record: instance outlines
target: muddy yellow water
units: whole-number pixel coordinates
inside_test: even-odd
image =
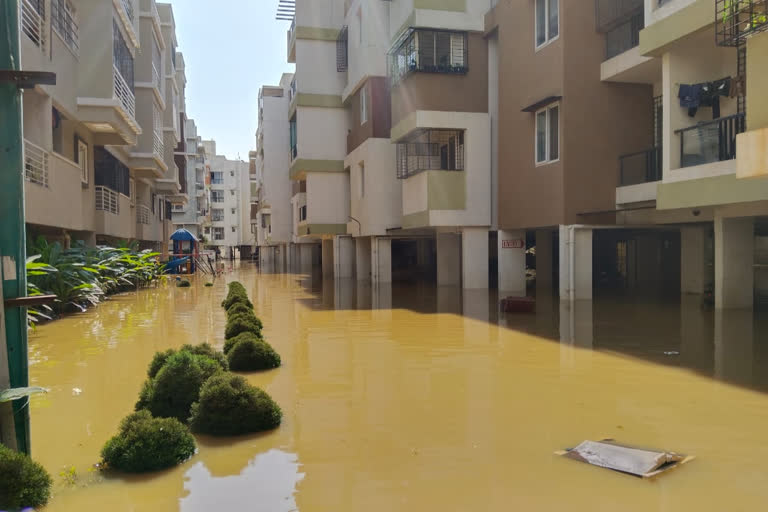
[[[221,510],[287,512],[581,510],[595,511],[764,510],[768,501],[768,395],[764,392],[768,341],[758,315],[716,315],[693,304],[631,304],[611,299],[568,308],[542,298],[537,315],[497,315],[492,297],[412,284],[374,290],[348,282],[337,284],[288,275],[266,275],[245,267],[206,289],[199,280],[189,289],[165,286],[115,298],[90,311],[40,327],[31,337],[31,381],[51,390],[31,403],[33,455],[55,476],[54,496],[46,511],[196,511]],[[283,426],[271,433],[234,439],[198,439],[199,453],[176,469],[140,477],[105,476],[91,469],[103,444],[115,431],[121,418],[131,412],[153,352],[188,343],[223,344],[224,315],[219,305],[227,281],[236,278],[246,284],[271,344],[283,355],[283,368],[246,377],[269,392],[284,409]],[[588,439],[603,439],[694,454],[698,459],[652,483],[556,457],[553,452]]]

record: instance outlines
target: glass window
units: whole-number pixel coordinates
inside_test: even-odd
[[[555,106],[549,110],[549,160],[553,161],[559,159],[559,107]]]
[[[540,164],[552,162],[559,159],[559,105],[555,105],[541,110],[536,113],[536,163]]]
[[[360,111],[361,125],[366,123],[368,120],[367,92],[367,84],[361,88],[360,95]]]
[[[558,37],[559,33],[559,0],[536,0],[535,5],[535,31],[536,47],[540,47]]]

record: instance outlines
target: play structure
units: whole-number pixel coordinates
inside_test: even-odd
[[[197,269],[197,261],[199,257],[199,241],[192,233],[185,229],[179,229],[172,234],[170,238],[173,243],[173,251],[166,266],[168,272],[172,274],[194,274]]]

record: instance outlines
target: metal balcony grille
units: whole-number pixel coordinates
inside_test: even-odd
[[[661,172],[662,152],[660,147],[655,147],[635,153],[619,156],[620,165],[619,186],[626,186],[658,181],[662,179]]]
[[[32,183],[45,187],[49,187],[49,153],[38,146],[25,139],[24,144],[24,175],[26,180]]]
[[[103,211],[118,215],[119,213],[119,197],[117,193],[107,187],[101,186],[95,186],[95,209],[98,211]]]
[[[619,55],[639,45],[639,33],[644,27],[644,14],[642,11],[606,32],[606,60]]]
[[[404,179],[426,170],[434,170],[457,171],[464,170],[464,157],[465,153],[464,136],[464,130],[423,130],[418,132],[408,140],[397,145],[397,179]]]
[[[745,114],[741,113],[706,122],[701,122],[689,127],[674,132],[680,136],[680,165],[682,168],[729,160],[736,158],[736,136],[744,132],[746,127]]]
[[[135,21],[134,9],[133,4],[131,0],[122,0],[122,5],[128,17],[132,22]]]
[[[403,34],[389,56],[390,77],[394,85],[412,72],[444,73],[451,74],[466,74],[468,70],[468,37],[466,32],[461,32],[437,30],[411,29]]]
[[[149,225],[151,216],[150,208],[144,205],[139,205],[137,208],[137,223],[144,225]]]
[[[719,46],[740,46],[745,43],[747,37],[763,31],[768,30],[768,0],[716,0],[715,7],[715,13],[716,41]]]
[[[51,24],[54,30],[56,30],[65,43],[75,54],[79,54],[79,31],[78,26],[75,20],[75,11],[70,1],[66,0],[51,0]]]
[[[348,68],[348,26],[344,26],[339,33],[336,43],[337,72],[345,72]]]
[[[612,30],[618,26],[628,21],[639,13],[642,13],[644,9],[644,4],[643,0],[595,0],[596,24],[596,30],[601,33],[606,33]]]
[[[114,66],[118,71],[129,90],[133,95],[134,89],[134,58],[128,46],[116,21],[113,20],[113,54]]]
[[[39,47],[44,54],[46,49],[45,12],[45,4],[44,0],[22,0],[21,5],[21,27],[23,31],[37,47]]]

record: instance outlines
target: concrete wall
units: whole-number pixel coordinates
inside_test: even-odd
[[[286,243],[291,241],[291,184],[288,177],[290,164],[289,143],[289,125],[287,116],[289,104],[288,99],[288,92],[286,89],[283,96],[263,96],[263,116],[260,128],[263,135],[263,173],[261,177],[262,185],[262,206],[268,205],[271,210],[271,227],[270,241],[274,243]],[[290,79],[287,79],[287,85],[290,86]]]
[[[297,113],[298,151],[300,159],[327,160],[343,160],[346,154],[347,116],[345,110],[340,108],[327,108],[299,107]]]
[[[307,186],[307,223],[312,224],[347,224],[350,212],[350,197],[349,173],[308,173],[306,182]]]
[[[389,28],[389,5],[379,0],[355,0],[351,5],[346,17],[345,24],[349,27],[348,44],[348,63],[347,80],[343,95],[345,99],[350,94],[355,91],[359,84],[367,77],[386,77],[388,73],[387,53],[390,45]],[[360,33],[362,28],[362,40]]]
[[[346,83],[345,74],[337,72],[336,41],[300,40],[296,41],[296,74],[297,88],[299,93],[341,95]]]
[[[343,23],[344,17],[344,0],[296,0],[296,25],[303,27],[330,28],[340,28]]]

